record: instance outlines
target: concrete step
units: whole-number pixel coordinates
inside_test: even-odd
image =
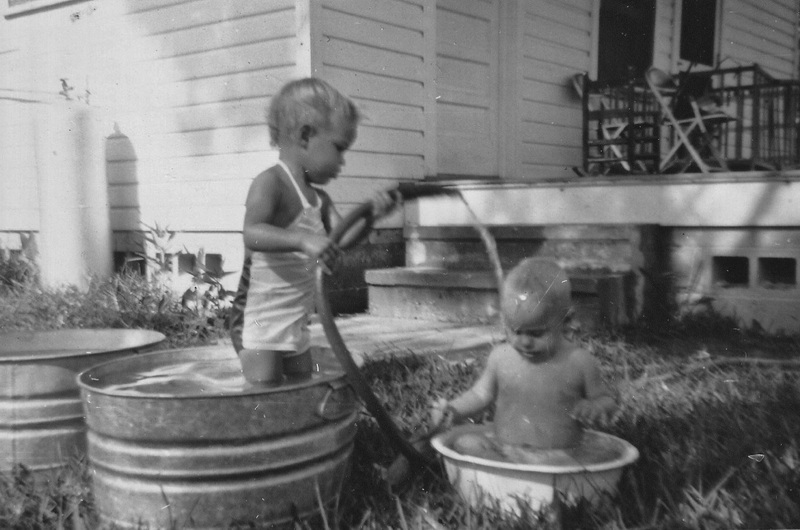
[[[498,288],[493,272],[488,270],[457,270],[429,267],[401,267],[366,271],[365,278],[368,286],[369,312],[371,316],[463,323],[490,323],[499,321],[498,302]],[[595,329],[602,326],[614,327],[627,321],[625,289],[626,274],[605,272],[568,272],[572,284],[575,319],[583,329]]]
[[[502,266],[509,269],[524,258],[534,256],[554,258],[570,270],[583,270],[630,271],[633,264],[646,264],[651,258],[655,229],[649,225],[554,225],[550,226],[492,226],[487,228],[495,239]],[[405,265],[411,267],[434,267],[450,269],[473,270],[490,268],[487,251],[477,231],[471,226],[409,226],[404,229],[404,237],[406,241],[406,256]]]

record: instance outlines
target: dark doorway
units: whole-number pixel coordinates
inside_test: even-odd
[[[716,19],[717,5],[716,0],[682,0],[680,58],[690,62],[710,66],[714,66],[714,50],[716,39]]]
[[[652,63],[656,4],[655,0],[601,0],[599,28],[598,73],[598,81],[609,82],[643,76],[645,71]]]

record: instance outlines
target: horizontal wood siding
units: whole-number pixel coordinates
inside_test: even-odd
[[[783,79],[796,78],[795,59],[797,40],[796,28],[798,21],[797,2],[793,0],[727,0],[724,14],[721,56],[725,59],[723,66],[758,63],[774,76]]]
[[[574,91],[571,80],[575,74],[591,70],[592,30],[592,3],[551,0],[527,0],[521,18],[523,37],[521,60],[521,76],[519,118],[522,122],[519,154],[521,161],[521,177],[526,179],[549,178],[562,175],[572,167],[581,165],[581,122],[580,99]]]
[[[29,231],[38,229],[38,200],[35,175],[35,159],[31,140],[33,135],[31,114],[28,109],[35,104],[29,102],[39,97],[35,92],[27,89],[23,79],[11,75],[12,72],[25,73],[26,69],[19,46],[11,34],[4,32],[0,23],[0,230],[21,231]],[[5,245],[4,240],[0,240],[0,250]]]
[[[576,73],[594,70],[597,20],[591,19],[598,0],[448,0],[105,0],[69,3],[0,20],[0,231],[37,230],[39,220],[33,122],[35,108],[60,100],[61,78],[67,79],[77,97],[90,93],[92,105],[103,110],[107,123],[106,155],[113,230],[124,233],[155,222],[182,231],[235,233],[241,229],[245,195],[253,176],[274,162],[278,154],[270,144],[263,114],[272,96],[286,80],[313,72],[355,99],[364,115],[357,141],[347,156],[343,175],[328,187],[343,212],[400,181],[442,174],[481,176],[500,174],[531,180],[565,175],[581,163],[581,109],[570,80]],[[722,66],[758,63],[778,78],[796,78],[797,0],[725,0],[720,39]],[[680,0],[658,0],[653,62],[662,69],[676,71]]]
[[[426,62],[426,39],[430,40],[424,19],[426,2],[412,2],[396,0],[322,0],[318,23],[321,27],[317,35],[319,60],[322,76],[357,103],[363,116],[356,141],[346,155],[342,175],[327,187],[341,212],[347,212],[380,190],[394,187],[398,181],[424,178],[426,165],[426,142],[431,142],[429,125],[425,115],[425,102],[430,91],[429,66]],[[395,218],[390,223],[400,227],[403,219]]]
[[[498,65],[499,13],[498,0],[471,0],[467,2],[454,0],[439,0],[436,4],[436,80],[438,168],[440,174],[470,176],[498,176]]]
[[[107,168],[113,230],[138,230],[141,223],[167,225],[176,230],[240,231],[246,192],[252,178],[276,159],[263,117],[272,94],[287,80],[297,76],[296,16],[294,0],[223,2],[215,0],[105,0],[101,2],[84,3],[3,20],[0,30],[22,46],[18,53],[25,68],[3,76],[11,82],[25,85],[28,90],[46,89],[52,98],[59,89],[59,78],[68,77],[78,96],[90,89],[92,104],[103,109],[108,119]],[[37,219],[34,165],[19,159],[13,163],[22,170],[0,174],[1,201],[14,200],[19,219]],[[4,128],[2,149],[32,153],[32,132],[13,143]],[[11,113],[30,117],[31,107],[20,104],[13,110],[0,106],[3,123]],[[12,226],[0,215],[0,230]],[[48,35],[47,39],[24,38],[28,35]],[[0,65],[5,57],[0,48]]]

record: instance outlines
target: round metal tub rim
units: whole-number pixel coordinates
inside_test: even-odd
[[[290,390],[302,389],[322,384],[347,385],[344,372],[340,370],[328,370],[324,372],[315,372],[311,378],[297,379],[289,379],[280,385],[270,386],[260,386],[254,385],[248,388],[238,389],[234,392],[187,393],[178,395],[164,392],[144,393],[140,394],[105,388],[95,383],[102,381],[101,377],[126,365],[129,369],[140,365],[151,366],[151,359],[163,357],[175,362],[187,361],[214,362],[238,360],[238,357],[221,358],[214,350],[204,351],[192,348],[173,350],[164,350],[106,362],[92,366],[77,375],[76,380],[79,387],[85,391],[116,398],[152,400],[216,399],[236,399],[246,396],[254,396],[272,393],[281,393]],[[197,353],[204,357],[199,359]]]
[[[36,353],[36,357],[29,355],[5,355],[9,352],[18,353],[20,349],[4,350],[4,344],[0,343],[0,364],[8,363],[35,362],[87,356],[105,353],[112,353],[151,346],[165,340],[166,336],[162,333],[151,330],[120,328],[74,328],[70,329],[42,330],[10,332],[0,335],[5,337],[18,336],[27,336],[40,338],[47,335],[101,335],[114,336],[117,340],[110,343],[110,347],[103,346],[89,349],[81,348],[66,348],[51,347],[44,350],[40,348],[34,348],[22,350]],[[124,331],[127,341],[123,342],[118,341],[120,331]],[[20,342],[15,344],[23,345],[27,342]]]
[[[599,472],[623,467],[636,461],[639,457],[638,449],[622,438],[601,431],[588,431],[596,433],[605,439],[616,443],[621,449],[620,456],[614,460],[592,463],[572,465],[524,464],[520,464],[462,454],[447,446],[456,434],[467,432],[477,432],[487,429],[487,424],[459,426],[452,430],[433,437],[430,442],[434,449],[446,457],[459,462],[491,468],[521,472],[544,473],[556,475],[564,475],[591,472]]]

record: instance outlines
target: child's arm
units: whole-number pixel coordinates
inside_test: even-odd
[[[323,223],[328,234],[330,234],[334,227],[338,225],[342,221],[342,217],[339,213],[329,195],[324,191],[318,188],[315,188],[322,201],[322,210],[321,208]]]
[[[373,207],[372,212],[375,219],[379,219],[391,213],[394,209],[402,204],[402,197],[399,191],[382,191],[375,194],[372,198]]]
[[[589,353],[584,351],[581,355],[579,366],[583,373],[585,393],[585,398],[578,402],[572,412],[573,418],[587,424],[597,423],[601,425],[608,423],[612,418],[617,409],[617,400],[615,394],[602,379],[599,364]]]
[[[281,188],[279,179],[269,171],[256,177],[250,187],[247,197],[243,231],[245,245],[249,250],[275,252],[300,251],[319,260],[330,267],[338,256],[338,249],[328,237],[291,230],[279,226],[282,213],[285,221],[286,212],[281,212]]]
[[[379,219],[389,214],[398,206],[402,203],[402,199],[399,194],[383,191],[375,194],[371,199],[373,220]],[[323,219],[328,233],[342,221],[342,217],[338,213],[329,196],[321,190],[318,190],[323,198]],[[360,234],[364,226],[365,219],[358,219],[339,240],[339,244],[347,246],[352,240],[352,237],[348,238],[348,235]]]
[[[478,379],[471,388],[449,402],[443,398],[435,404],[431,413],[431,421],[435,428],[448,428],[448,423],[458,423],[485,410],[495,399],[497,388],[495,354],[490,354],[486,367]]]

